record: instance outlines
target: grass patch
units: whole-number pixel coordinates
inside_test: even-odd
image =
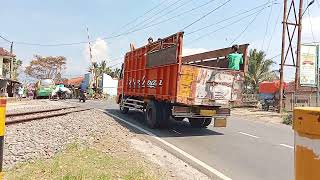
[[[112,157],[105,153],[103,153],[97,150],[86,147],[81,147],[76,144],[72,144],[62,152],[58,153],[53,159],[39,160],[33,163],[28,163],[22,164],[7,172],[5,172],[5,178],[10,180],[13,179],[43,179],[76,180],[99,179],[97,180],[119,179],[117,178],[124,179],[158,179],[150,174],[147,169],[137,162],[130,161],[124,157],[118,158]]]

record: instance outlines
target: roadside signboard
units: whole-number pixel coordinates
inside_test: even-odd
[[[301,48],[300,67],[300,85],[303,86],[316,87],[317,85],[317,77],[318,71],[317,73],[318,65],[318,46],[312,45],[302,45]]]

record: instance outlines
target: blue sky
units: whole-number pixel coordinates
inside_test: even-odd
[[[11,41],[45,44],[54,44],[80,42],[87,41],[86,27],[89,28],[91,40],[99,40],[92,43],[95,51],[95,59],[100,60],[106,59],[109,65],[114,67],[122,61],[123,54],[129,50],[129,43],[133,42],[137,47],[144,45],[148,37],[152,36],[155,39],[173,34],[224,3],[227,4],[186,29],[185,28],[184,47],[184,53],[192,53],[226,47],[233,41],[237,43],[251,43],[250,48],[257,48],[267,51],[267,57],[272,57],[280,53],[281,38],[282,0],[278,0],[279,4],[275,4],[262,10],[255,18],[256,13],[242,20],[240,16],[188,35],[193,31],[268,2],[270,0],[248,0],[244,1],[230,0],[138,0],[120,0],[116,1],[98,0],[85,1],[81,0],[64,0],[46,1],[34,0],[24,1],[12,0],[2,2],[0,9],[1,24],[0,34]],[[64,76],[68,77],[80,75],[85,73],[89,64],[88,54],[86,49],[87,43],[68,46],[57,46],[51,47],[20,44],[16,43],[14,47],[15,54],[27,65],[35,53],[44,56],[51,56],[61,55],[68,58],[68,66]],[[320,40],[320,4],[316,2],[310,9],[311,23],[316,42]],[[311,34],[309,17],[306,12],[304,21],[303,42],[309,42],[313,41]],[[103,38],[155,24],[159,24],[139,31],[115,38],[107,39]],[[287,69],[285,79],[290,80],[293,76],[293,70]],[[0,46],[9,49],[10,44],[0,38]],[[127,26],[123,26],[137,17],[141,17]],[[153,10],[146,14],[144,13],[159,4],[163,3]],[[200,8],[186,13],[182,13],[205,4]],[[273,59],[279,64],[280,58]],[[249,27],[245,32],[241,33],[247,26]],[[243,15],[249,15],[253,11]],[[273,68],[278,69],[278,65]],[[253,23],[248,26],[249,22]]]

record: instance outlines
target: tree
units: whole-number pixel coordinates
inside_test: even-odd
[[[278,78],[275,72],[271,68],[274,63],[271,59],[265,59],[266,55],[264,51],[259,51],[256,49],[250,51],[249,57],[249,61],[248,72],[246,75],[245,80],[245,89],[246,93],[258,93],[259,83],[260,83],[264,81],[269,81],[278,79]]]
[[[89,66],[89,71],[92,72],[92,71],[94,72],[97,79],[96,78],[95,83],[97,80],[102,74],[106,74],[112,77],[113,78],[119,78],[119,74],[121,70],[121,69],[118,68],[112,69],[109,67],[107,65],[106,61],[102,61],[99,63],[95,62],[91,62],[93,63]]]
[[[17,80],[17,79],[19,75],[18,69],[22,66],[22,61],[18,59],[14,59],[13,64],[13,79]]]
[[[39,55],[35,55],[33,60],[31,60],[30,65],[25,68],[25,73],[30,76],[34,78],[41,79],[48,78],[56,80],[62,80],[60,79],[61,77],[62,71],[66,69],[66,58],[63,56],[52,56],[44,57]]]

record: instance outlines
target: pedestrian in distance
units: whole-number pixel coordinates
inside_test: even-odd
[[[18,97],[21,102],[23,95],[24,92],[24,89],[22,85],[21,84],[18,88]]]
[[[238,45],[234,45],[230,48],[232,48],[232,54],[231,52],[228,56],[228,68],[234,70],[240,70],[240,65],[243,64],[243,54],[238,53],[239,47]]]

